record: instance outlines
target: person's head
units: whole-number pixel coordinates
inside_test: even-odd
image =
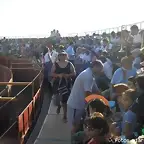
[[[121,60],[121,65],[124,70],[131,70],[132,68],[132,59],[126,56],[127,57],[123,57]]]
[[[107,34],[104,32],[102,35],[103,38],[106,38]]]
[[[94,113],[94,112],[98,112],[104,114],[106,107],[105,102],[104,104],[103,100],[99,99],[95,99],[93,100],[88,103],[88,107],[90,114],[90,115]]]
[[[53,46],[50,42],[47,46],[48,50],[52,50],[53,48]]]
[[[109,127],[107,122],[103,115],[103,114],[96,112],[92,114],[91,117],[87,118],[85,121],[85,127],[86,125],[85,130],[87,135],[91,138],[95,138],[102,137],[108,134],[109,132]]]
[[[64,61],[68,59],[68,56],[66,52],[60,52],[58,55],[58,60],[60,61]]]
[[[111,34],[112,38],[115,38],[115,34],[116,35],[114,31],[112,31]]]
[[[137,35],[139,31],[139,29],[137,25],[133,25],[131,28],[131,34],[133,35]]]
[[[133,103],[136,98],[137,93],[136,92],[134,89],[129,89],[125,91],[122,95],[121,101],[122,105],[125,110],[129,110],[128,109]]]
[[[109,43],[107,39],[103,39],[103,45],[105,46]]]
[[[120,38],[121,36],[121,32],[117,32],[117,37]]]
[[[92,70],[93,73],[96,74],[100,74],[103,70],[103,65],[101,61],[97,60],[96,60],[92,62],[91,62],[90,66]]]

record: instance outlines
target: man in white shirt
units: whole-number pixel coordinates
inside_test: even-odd
[[[116,35],[114,31],[112,31],[111,34],[110,42],[113,44],[116,44]]]
[[[131,28],[131,35],[133,38],[133,44],[137,44],[141,43],[142,39],[140,34],[139,31],[138,26],[137,25],[133,25]]]
[[[112,44],[109,44],[109,41],[107,39],[103,39],[103,40],[102,44],[101,49],[104,53],[106,51],[109,52],[112,48]]]
[[[88,62],[92,61],[91,60],[91,55],[89,51],[86,51],[83,55],[82,60],[87,63]]]
[[[57,59],[58,55],[58,54],[59,53],[54,50],[52,50],[51,53],[51,59],[52,63],[55,63]]]
[[[91,66],[92,67],[88,68],[79,74],[79,75],[76,79],[74,83],[73,87],[71,91],[71,93],[67,102],[67,114],[68,122],[72,131],[72,128],[75,131],[74,129],[76,129],[80,122],[82,116],[83,116],[86,104],[85,101],[85,97],[90,96],[88,95],[92,94],[92,93],[94,86],[96,90],[99,95],[99,91],[95,80],[95,76],[99,74],[103,69],[103,65],[101,61],[95,61],[91,63]]]

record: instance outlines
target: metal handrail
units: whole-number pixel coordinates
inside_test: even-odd
[[[30,64],[34,64],[30,62],[28,63],[11,63],[12,65],[15,64],[19,64],[23,65]]]
[[[26,86],[26,87],[23,88],[16,96],[12,97],[12,99],[9,100],[8,102],[7,102],[5,104],[0,107],[0,110],[9,103],[18,97],[27,87],[29,87],[30,85],[32,85],[32,87],[34,87],[34,85],[33,85],[34,82],[38,77],[41,74],[42,70],[39,73],[33,80],[33,81],[28,83]],[[21,83],[21,82],[17,82],[17,83]],[[32,88],[33,90],[34,91],[34,88]],[[34,92],[31,93],[33,94]],[[22,82],[23,83],[23,82]]]
[[[36,69],[32,67],[28,67],[26,68],[10,68],[13,70],[22,69],[20,70],[24,70],[31,69],[38,70],[40,69]]]
[[[139,25],[140,30],[143,29],[144,29],[144,25],[142,28],[142,24],[144,24],[144,21],[140,21],[142,22],[138,22],[130,24],[120,25],[122,26],[108,28],[97,30],[92,31],[82,32],[81,33],[85,34],[85,35],[89,33],[93,33],[102,34],[104,32],[111,33],[111,32],[116,30],[117,32],[122,30],[121,29],[121,28],[125,28],[126,29],[130,26],[134,25],[138,25],[139,23],[140,27]],[[76,35],[80,35],[80,33],[71,33],[67,35],[71,36],[75,34]]]
[[[16,85],[27,85],[32,82],[0,82],[0,85],[13,85],[11,86]]]

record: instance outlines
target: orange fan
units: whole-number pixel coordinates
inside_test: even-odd
[[[87,103],[95,99],[101,99],[105,104],[105,105],[109,106],[109,104],[108,100],[104,97],[100,95],[94,94],[90,95],[85,98],[85,100]]]

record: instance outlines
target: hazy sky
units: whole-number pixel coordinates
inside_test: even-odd
[[[59,30],[62,35],[66,35],[72,33],[79,33],[87,31],[94,31],[100,29],[104,29],[106,28],[119,26],[123,24],[128,24],[136,22],[144,21],[143,14],[144,10],[143,9],[143,0],[0,0],[0,36],[20,36],[27,37],[38,36],[36,37],[43,36],[47,36],[49,32],[53,29]]]

